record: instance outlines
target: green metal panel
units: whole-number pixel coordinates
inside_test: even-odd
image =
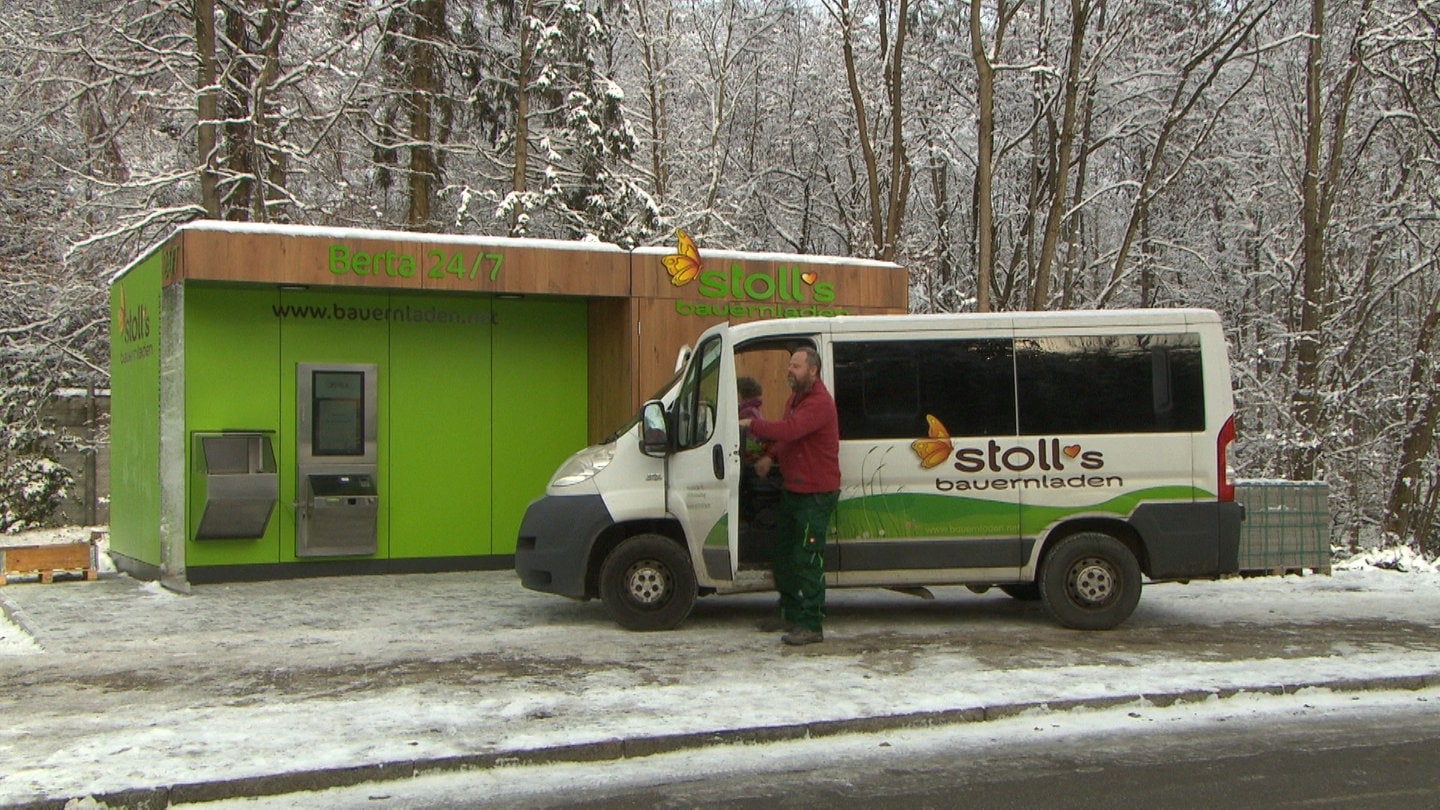
[[[195,532],[203,507],[203,488],[193,484],[197,468],[191,438],[196,433],[234,430],[286,432],[281,419],[281,383],[275,367],[280,355],[280,324],[275,312],[281,294],[273,287],[212,286],[188,282],[185,292],[185,376],[186,468],[192,482],[187,493],[186,564],[192,566],[274,563],[281,559],[282,516],[289,514],[287,505],[292,500],[282,488],[277,495],[279,504],[260,539],[195,540]]]
[[[495,302],[493,455],[496,472],[493,489],[493,554],[513,554],[520,521],[529,502],[542,494],[549,478],[564,459],[587,442],[587,340],[586,307],[583,301],[529,300]]]
[[[279,322],[280,336],[279,369],[280,413],[277,451],[279,467],[280,504],[275,514],[281,528],[280,562],[300,561],[295,554],[296,368],[298,363],[366,363],[378,366],[377,483],[379,497],[377,551],[373,558],[390,557],[390,534],[388,527],[391,503],[387,470],[391,453],[390,430],[389,296],[382,293],[281,289],[279,302],[270,315]],[[320,558],[306,558],[309,563]]]
[[[296,364],[301,363],[375,363],[378,368],[378,485],[380,498],[377,558],[425,558],[512,554],[518,525],[528,501],[539,495],[556,466],[586,439],[586,308],[583,301],[497,301],[488,298],[189,284],[186,290],[186,434],[227,430],[274,431],[279,474],[278,506],[263,538],[251,540],[194,540],[203,489],[191,484],[186,554],[189,567],[295,562]]]
[[[110,458],[111,469],[110,546],[113,551],[158,567],[161,563],[159,524],[160,504],[160,424],[160,330],[168,325],[160,324],[162,271],[167,262],[173,262],[174,253],[163,249],[132,268],[110,287],[111,322],[111,395]]]
[[[1245,506],[1245,518],[1241,525],[1240,568],[1242,572],[1277,573],[1307,569],[1328,574],[1331,570],[1330,540],[1332,521],[1328,502],[1329,488],[1326,482],[1317,481],[1239,480],[1235,485],[1235,501]]]
[[[395,558],[470,556],[491,554],[491,356],[492,316],[490,299],[395,295],[390,306],[397,316],[390,321],[389,436],[381,432],[382,447],[389,445],[389,464],[380,468],[389,485],[391,556]]]

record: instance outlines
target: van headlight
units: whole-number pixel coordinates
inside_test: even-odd
[[[551,481],[551,485],[558,487],[571,486],[589,480],[611,463],[615,453],[614,443],[605,445],[593,446],[578,452],[568,459],[557,471]]]

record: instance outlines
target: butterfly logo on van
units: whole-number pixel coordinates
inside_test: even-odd
[[[950,456],[953,450],[953,441],[943,423],[933,415],[926,413],[926,418],[929,425],[928,438],[919,439],[912,442],[911,447],[919,459],[923,469],[931,469],[945,462]]]
[[[677,287],[685,285],[696,278],[701,270],[701,265],[699,253],[692,239],[682,229],[676,229],[677,249],[676,254],[665,256],[662,261],[670,277],[672,285]]]

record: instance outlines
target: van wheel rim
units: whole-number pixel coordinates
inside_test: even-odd
[[[626,590],[632,600],[639,605],[652,606],[660,604],[666,597],[669,590],[669,574],[665,566],[654,560],[641,560],[630,566],[625,575]]]
[[[1119,576],[1115,569],[1105,560],[1095,557],[1080,559],[1072,566],[1067,588],[1076,603],[1091,606],[1103,605],[1115,596]]]

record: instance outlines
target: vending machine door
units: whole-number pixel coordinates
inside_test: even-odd
[[[305,363],[297,364],[296,521],[296,557],[375,555],[378,545],[378,514],[380,499],[377,477],[376,449],[377,367],[373,364],[327,364]]]

